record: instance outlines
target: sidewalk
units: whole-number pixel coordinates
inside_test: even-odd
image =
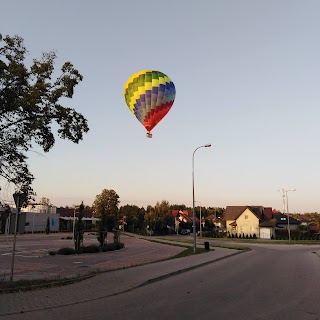
[[[177,259],[168,260],[130,268],[102,273],[88,279],[69,285],[26,292],[6,294],[0,295],[0,318],[7,316],[5,315],[29,312],[64,306],[101,299],[110,296],[126,292],[162,279],[206,265],[245,251],[240,251],[221,248],[214,248],[216,249],[205,253],[185,257]],[[132,253],[127,250],[129,261]]]

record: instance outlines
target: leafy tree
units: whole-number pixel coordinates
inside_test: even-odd
[[[156,207],[149,206],[147,207],[147,211],[144,218],[144,223],[147,228],[148,225],[148,229],[154,231],[154,232],[163,234],[168,232],[168,226],[173,227],[174,227],[174,220],[172,216],[172,209],[171,209],[168,201],[163,200],[161,203],[157,202],[155,206]]]
[[[127,205],[120,207],[119,211],[120,215],[120,218],[125,217],[127,226],[131,226],[133,231],[135,230],[133,229],[141,229],[143,228],[144,216],[145,212],[144,208],[139,208],[138,206],[134,205],[128,205],[127,203]]]
[[[54,146],[55,138],[51,128],[54,122],[57,126],[58,137],[77,143],[83,138],[83,134],[89,131],[86,119],[73,109],[62,105],[59,100],[73,97],[75,87],[82,79],[82,75],[73,66],[70,62],[64,63],[57,78],[53,79],[54,67],[56,52],[43,53],[41,59],[34,59],[30,67],[25,66],[25,58],[28,52],[21,37],[17,36],[5,36],[0,46],[0,176],[7,181],[26,188],[30,187],[34,178],[27,165],[27,153],[35,143],[40,146],[46,153]]]
[[[40,201],[39,202],[40,205],[44,205],[51,206],[50,200],[48,198],[42,197]]]
[[[114,231],[114,242],[119,242],[119,211],[118,207],[119,203],[119,197],[117,193],[113,190],[103,189],[101,194],[97,195],[95,199],[92,207],[94,216],[101,219],[98,225],[98,239],[101,245],[102,242],[99,239],[100,232],[104,232],[105,238],[107,235],[107,231]],[[105,241],[103,238],[103,243]]]
[[[187,209],[186,205],[182,204],[178,205],[180,204],[172,204],[174,205],[170,205],[170,209],[175,210],[187,210]]]

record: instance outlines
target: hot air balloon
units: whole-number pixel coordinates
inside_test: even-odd
[[[124,87],[124,92],[125,100],[130,110],[141,123],[147,131],[147,137],[152,138],[151,130],[162,120],[172,107],[175,97],[175,86],[169,77],[162,72],[150,70],[143,70],[132,75],[127,81]]]

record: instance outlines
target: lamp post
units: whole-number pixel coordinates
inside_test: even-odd
[[[283,204],[283,214],[287,213],[287,222],[288,234],[288,238],[289,242],[291,241],[290,228],[289,216],[288,203],[288,194],[286,194],[290,191],[296,191],[296,189],[287,189],[282,188],[282,189],[278,190],[282,192]]]
[[[78,207],[80,206],[74,206],[74,210],[73,221],[73,230],[72,239],[74,242],[75,227],[75,223],[76,213],[76,209],[80,208]]]
[[[200,226],[199,224],[200,232],[200,237],[202,237],[202,221],[201,210],[201,206],[202,206],[200,201],[193,201],[199,203],[200,205]]]
[[[211,144],[207,144],[199,147],[194,150],[192,158],[192,177],[193,195],[193,252],[196,253],[196,232],[195,215],[195,200],[194,183],[194,156],[196,151],[201,148],[206,147],[211,147]]]
[[[289,217],[288,202],[288,194],[286,194],[290,191],[296,191],[296,189],[287,189],[289,190],[285,190],[286,198],[286,208],[287,214],[288,230],[288,235],[289,243],[291,239],[289,238],[291,238],[290,235],[290,228]]]

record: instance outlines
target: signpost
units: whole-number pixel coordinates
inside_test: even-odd
[[[16,242],[16,236],[18,225],[19,215],[21,208],[27,199],[28,196],[27,193],[15,192],[13,195],[14,200],[16,205],[17,210],[16,214],[15,227],[14,232],[13,251],[11,264],[11,268],[10,281],[14,280],[13,279],[14,267],[15,254]]]

